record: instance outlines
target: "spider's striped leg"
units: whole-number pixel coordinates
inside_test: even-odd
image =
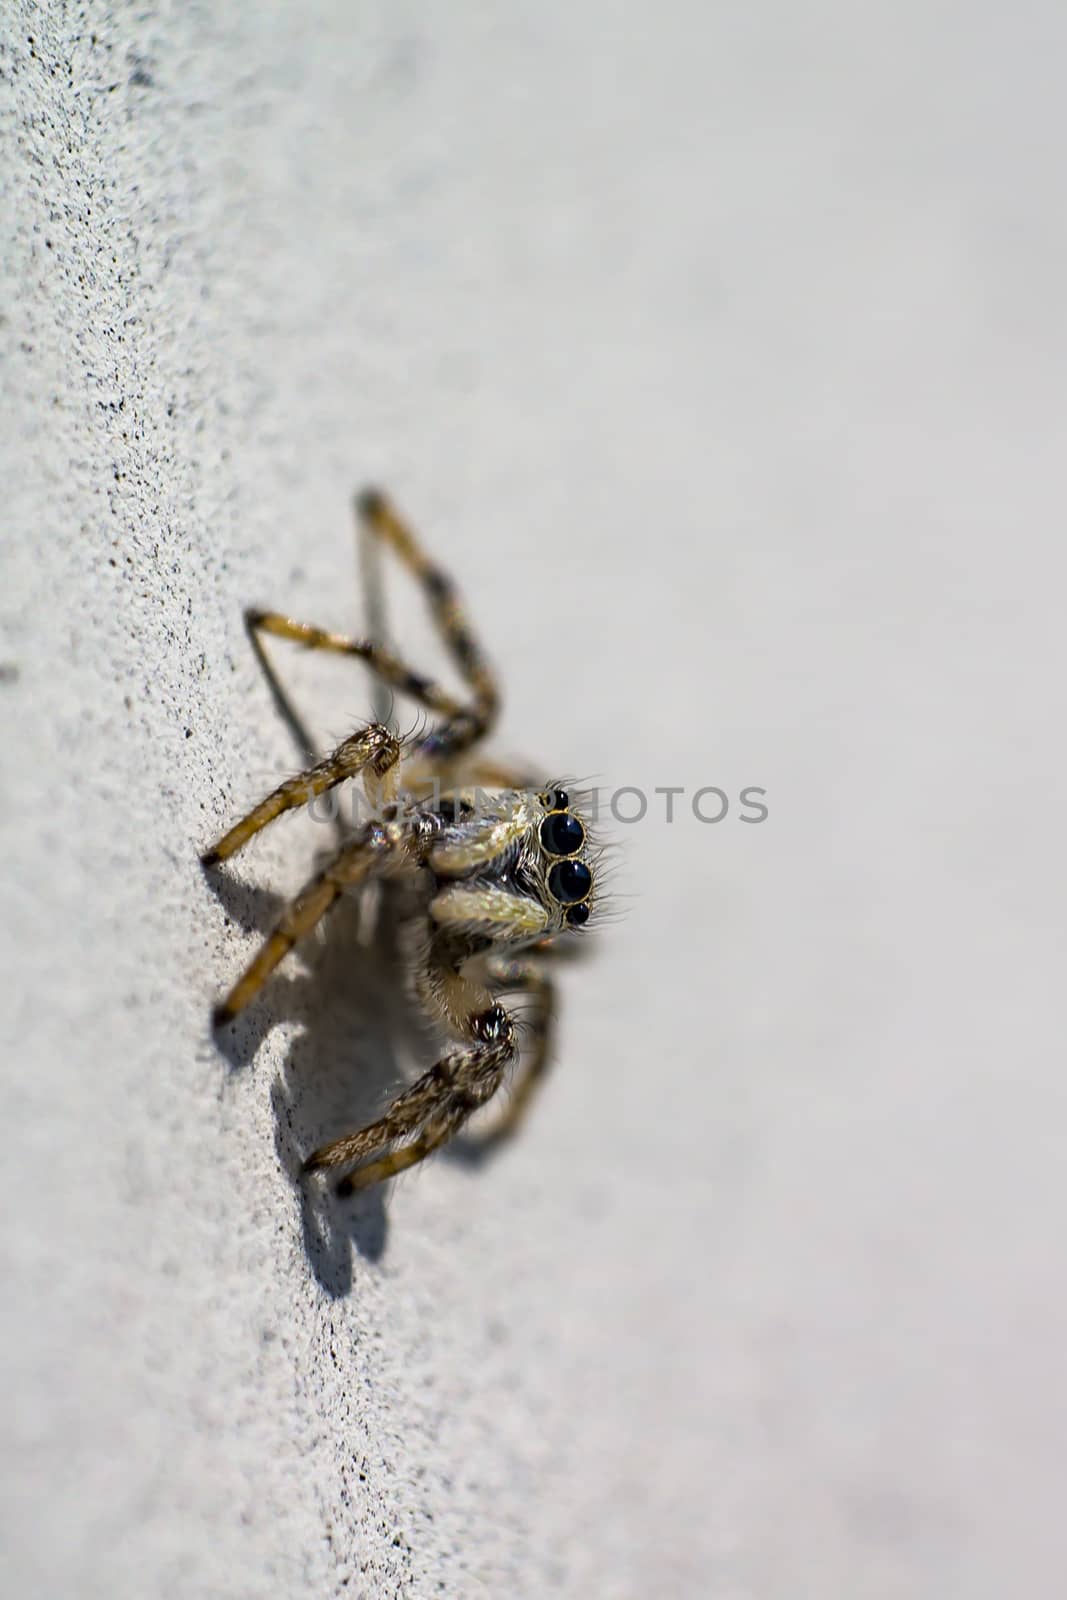
[[[338,1187],[339,1194],[368,1186],[414,1165],[445,1143],[471,1115],[496,1092],[517,1051],[515,1022],[484,985],[460,972],[446,954],[446,943],[431,942],[416,973],[416,986],[424,1004],[460,1041],[392,1102],[383,1116],[368,1126],[330,1142],[310,1155],[304,1170],[350,1169]]]
[[[481,740],[493,725],[499,706],[499,694],[494,676],[468,622],[458,592],[449,576],[428,558],[410,527],[403,521],[385,495],[369,488],[356,497],[355,508],[365,530],[390,547],[422,586],[443,641],[472,692],[472,703],[447,714],[447,723],[432,732],[423,743],[427,753],[453,757]]]
[[[388,644],[387,604],[384,580],[381,543],[365,520],[360,519],[358,526],[358,555],[363,597],[363,618],[367,639],[380,647]],[[391,698],[388,687],[381,678],[376,677],[373,686],[373,702],[375,720],[388,721],[390,716]]]
[[[381,1156],[358,1167],[337,1184],[336,1193],[343,1198],[357,1189],[363,1189],[397,1175],[422,1161],[450,1140],[472,1114],[496,1092],[506,1063],[493,1068],[484,1053],[480,1057],[472,1052],[464,1064],[456,1081],[456,1089],[445,1102],[439,1115],[427,1124],[416,1138]],[[459,1087],[466,1078],[484,1080],[485,1086],[475,1091]]]
[[[358,1132],[339,1138],[315,1151],[305,1164],[305,1172],[353,1167],[336,1186],[341,1196],[384,1180],[420,1162],[449,1140],[470,1116],[495,1094],[516,1051],[514,1023],[501,1006],[493,1004],[467,1020],[471,1042],[451,1050],[395,1099],[383,1117]],[[373,1160],[363,1160],[377,1151],[384,1151]]]
[[[383,683],[410,696],[430,710],[450,720],[471,715],[461,701],[424,675],[412,671],[403,659],[384,644],[331,631],[314,624],[301,622],[277,612],[252,608],[245,612],[246,625],[262,650],[259,634],[267,634],[300,644],[309,649],[345,655],[365,662]]]
[[[282,960],[299,940],[313,929],[345,890],[359,887],[375,874],[399,869],[409,858],[395,831],[373,825],[363,835],[345,844],[287,905],[274,929],[225,998],[214,1010],[213,1023],[217,1027],[229,1022],[249,1004]]]
[[[535,959],[528,956],[507,957],[499,956],[490,958],[488,966],[490,981],[496,991],[529,994],[531,1002],[530,1011],[522,1019],[524,1027],[530,1034],[529,1052],[513,1085],[510,1097],[499,1118],[476,1136],[478,1144],[486,1148],[510,1137],[516,1132],[551,1062],[556,991],[554,984]]]
[[[289,731],[301,753],[302,760],[305,767],[313,766],[321,757],[321,753],[307,725],[285,687],[260,638],[257,628],[252,619],[255,613],[246,612],[244,619],[252,648],[267,684],[276,709]],[[375,714],[374,721],[385,722],[386,717]]]
[[[311,799],[362,773],[372,803],[382,803],[396,797],[400,744],[396,736],[381,724],[369,724],[345,740],[326,758],[281,784],[231,828],[201,859],[204,866],[212,866],[233,856],[259,831],[285,812],[309,803]]]

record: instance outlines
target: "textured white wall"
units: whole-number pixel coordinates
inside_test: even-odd
[[[1064,394],[1063,7],[1024,4],[524,5],[299,4],[128,6],[9,3],[2,14],[2,581],[4,1118],[2,1539],[5,1594],[119,1597],[397,1595],[903,1600],[1058,1594],[1065,1567],[1065,1165],[1062,539]],[[561,1065],[522,1143],[482,1171],[448,1159],[347,1211],[304,1208],[289,1176],[295,1151],[371,1102],[390,1074],[388,1002],[338,924],[219,1053],[207,1008],[250,951],[252,923],[307,870],[315,829],[296,819],[255,846],[222,906],[197,871],[197,850],[295,759],[241,633],[241,606],[257,600],[342,627],[356,616],[348,493],[367,478],[390,484],[466,587],[510,692],[502,744],[610,784],[766,786],[769,822],[621,828],[627,913],[589,968],[566,975]],[[296,682],[322,727],[340,735],[368,711],[368,686],[341,663],[295,662]]]

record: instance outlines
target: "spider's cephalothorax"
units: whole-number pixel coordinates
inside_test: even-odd
[[[471,942],[517,944],[550,937],[588,922],[594,875],[585,858],[586,828],[563,789],[544,791],[508,790],[491,793],[477,789],[451,793],[419,810],[433,819],[435,830],[427,861],[436,875],[438,891],[429,909],[436,924]]]
[[[382,879],[407,879],[420,886],[417,937],[411,942],[414,988],[427,1013],[453,1038],[455,1044],[372,1124],[313,1151],[305,1168],[341,1170],[340,1192],[366,1186],[411,1166],[446,1142],[498,1090],[518,1055],[516,1024],[498,996],[523,991],[531,999],[531,1051],[504,1112],[484,1138],[497,1139],[513,1130],[548,1060],[553,990],[541,962],[559,935],[584,927],[596,911],[597,887],[584,820],[566,789],[536,786],[529,775],[487,760],[477,750],[496,718],[498,692],[449,579],[427,559],[410,530],[380,493],[367,492],[356,501],[369,544],[388,544],[421,582],[444,641],[472,691],[467,704],[421,675],[378,639],[355,639],[257,609],[246,613],[253,642],[291,721],[311,749],[262,652],[261,633],[363,659],[389,687],[405,692],[438,717],[428,731],[406,743],[380,721],[368,724],[277,789],[225,834],[203,858],[206,866],[227,860],[276,817],[349,779],[359,778],[376,815],[343,840],[333,857],[296,897],[215,1014],[217,1026],[229,1021],[248,1004],[293,945],[319,922],[341,894]]]

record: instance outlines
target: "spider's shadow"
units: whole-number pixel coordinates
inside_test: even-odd
[[[305,1253],[317,1280],[330,1296],[343,1297],[351,1287],[353,1245],[367,1260],[377,1261],[384,1253],[388,1226],[383,1185],[340,1200],[323,1178],[302,1176],[305,1157],[327,1139],[372,1121],[407,1074],[401,1061],[413,1050],[423,1055],[429,1046],[395,1004],[397,961],[395,925],[382,905],[373,941],[361,941],[360,932],[368,907],[354,897],[345,897],[326,920],[324,937],[303,940],[298,954],[304,970],[292,975],[287,967],[273,976],[258,999],[234,1022],[215,1033],[216,1044],[233,1070],[247,1066],[274,1025],[282,1020],[300,1023],[271,1091],[277,1154],[299,1197]],[[284,903],[278,895],[229,877],[225,868],[211,868],[204,875],[228,915],[244,929],[264,935],[274,926]]]

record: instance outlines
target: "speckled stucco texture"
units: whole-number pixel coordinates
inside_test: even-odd
[[[1067,1077],[1063,1072],[1064,816],[1062,578],[1064,383],[1064,8],[1038,4],[564,5],[7,3],[0,17],[3,1015],[0,1532],[4,1594],[114,1599],[349,1595],[704,1600],[996,1600],[1062,1591]],[[297,759],[242,634],[241,607],[263,602],[341,629],[358,623],[349,494],[365,480],[388,484],[462,583],[508,692],[499,746],[608,786],[685,787],[675,820],[616,826],[618,910],[591,963],[562,975],[561,1060],[522,1142],[480,1169],[448,1157],[347,1209],[309,1204],[290,1176],[300,1151],[376,1104],[402,1066],[389,989],[344,910],[228,1040],[211,1040],[208,1009],[324,840],[306,818],[279,824],[213,890],[196,853]],[[346,663],[287,657],[296,696],[323,735],[343,736],[370,710],[369,684]],[[436,666],[417,597],[395,583],[394,630]],[[734,799],[720,825],[697,822],[688,797],[712,784]],[[767,789],[768,821],[743,825],[734,797],[747,784]]]

